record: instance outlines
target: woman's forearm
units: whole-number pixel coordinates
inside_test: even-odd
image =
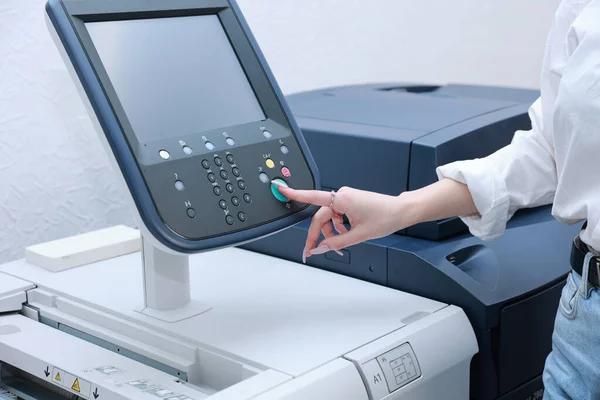
[[[477,214],[477,210],[467,186],[459,182],[449,179],[442,179],[442,180],[418,190],[405,192],[398,197],[398,212],[403,214],[401,225],[410,226],[423,222],[439,220],[457,216],[464,216]]]

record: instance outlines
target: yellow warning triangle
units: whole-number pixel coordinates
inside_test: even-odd
[[[60,373],[57,373],[56,377],[55,378],[56,381],[61,381]]]
[[[78,392],[80,392],[80,388],[78,380],[78,378],[77,377],[73,384],[71,388],[73,390],[74,390]]]

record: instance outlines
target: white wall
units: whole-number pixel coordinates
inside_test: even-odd
[[[238,0],[240,5],[280,84],[286,93],[326,86],[369,81],[399,81],[450,82],[539,87],[539,74],[547,32],[559,0],[283,0]]]
[[[537,87],[545,36],[558,0],[454,0],[238,0],[284,92],[288,93],[327,86],[370,81],[458,82]],[[0,262],[20,257],[27,245],[120,223],[131,224],[132,219],[83,108],[47,33],[43,20],[43,0],[1,0],[0,5]]]

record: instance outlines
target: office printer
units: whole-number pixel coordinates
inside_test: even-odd
[[[308,258],[309,265],[460,306],[465,310],[477,335],[479,350],[471,365],[471,398],[485,400],[498,398],[520,400],[542,397],[541,375],[546,357],[551,349],[551,333],[562,286],[569,269],[568,257],[572,238],[578,233],[580,225],[566,226],[553,219],[549,206],[518,212],[509,223],[506,233],[497,240],[485,242],[471,236],[462,222],[457,218],[417,225],[382,239],[369,241],[343,250],[343,256],[332,253]],[[348,186],[393,195],[425,186],[436,181],[435,167],[457,160],[483,157],[510,143],[516,130],[531,128],[527,110],[539,94],[532,90],[460,85],[435,86],[396,84],[380,84],[331,88],[289,96],[288,101],[321,171],[322,185],[325,190]],[[309,222],[305,221],[288,230],[248,245],[246,249],[300,262]]]
[[[281,230],[312,216],[316,208],[286,200],[271,181],[283,166],[292,173],[283,180],[293,187],[319,189],[319,172],[304,139],[234,0],[138,0],[122,1],[86,0],[47,0],[46,21],[109,158],[128,195],[138,229],[115,227],[29,247],[24,258],[0,266],[0,399],[187,400],[343,400],[462,399],[468,397],[470,360],[477,351],[476,337],[464,311],[456,306],[233,247]]]

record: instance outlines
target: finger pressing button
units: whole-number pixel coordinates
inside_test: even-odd
[[[278,185],[274,183],[271,183],[271,190],[272,194],[278,201],[283,202],[288,202],[289,200],[284,195],[280,193]],[[288,186],[286,182],[280,179],[275,179],[275,181],[286,187],[288,187]]]

